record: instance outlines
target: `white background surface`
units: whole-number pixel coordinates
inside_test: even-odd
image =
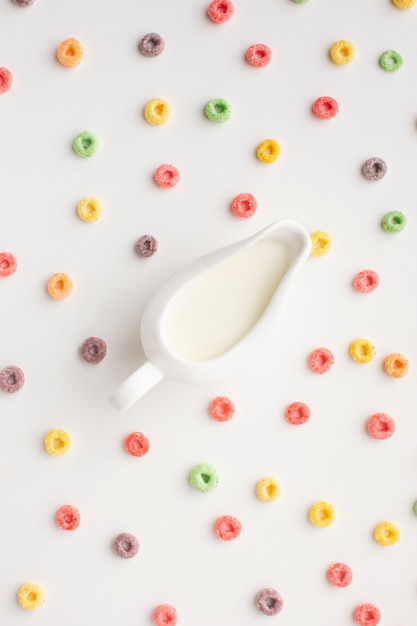
[[[370,601],[381,609],[383,626],[408,626],[417,620],[417,520],[412,507],[417,498],[416,413],[416,222],[417,8],[401,12],[388,0],[311,0],[303,6],[287,0],[236,0],[235,16],[219,27],[206,18],[207,1],[39,0],[30,8],[21,8],[1,0],[0,64],[14,72],[14,88],[0,97],[0,248],[18,256],[18,273],[0,281],[0,367],[16,364],[26,372],[26,387],[16,395],[0,393],[0,460],[1,528],[0,622],[9,626],[99,624],[147,625],[155,605],[167,602],[177,607],[181,626],[253,626],[272,621],[284,626],[352,626],[355,606]],[[107,402],[110,391],[145,360],[139,341],[139,319],[149,296],[176,270],[212,249],[252,234],[275,219],[290,217],[300,221],[309,232],[324,230],[332,234],[333,248],[326,257],[308,259],[266,344],[262,360],[246,363],[236,374],[209,386],[195,387],[165,380],[125,414],[118,414]],[[190,468],[205,460],[217,466],[221,480],[216,492],[201,495],[187,484]],[[72,36],[81,40],[86,54],[78,69],[63,68],[54,57],[60,41]],[[398,427],[390,441],[374,441],[366,432],[367,417],[380,411],[392,414]],[[16,591],[26,581],[43,585],[48,603],[28,615],[17,603]],[[255,594],[267,585],[280,590],[285,608],[276,618],[267,618],[254,607]],[[109,356],[97,367],[83,362],[78,351],[83,340],[91,334],[106,339]],[[237,515],[244,525],[240,539],[224,544],[213,534],[213,521],[221,514]],[[43,448],[44,435],[53,428],[67,429],[74,443],[67,456],[52,458]],[[48,277],[59,270],[71,274],[76,288],[68,299],[54,302],[45,292]],[[143,118],[143,106],[153,97],[167,98],[173,112],[163,127],[149,126]],[[235,419],[222,425],[210,419],[207,408],[214,395],[230,395],[237,407]],[[321,345],[333,350],[336,365],[323,377],[310,372],[305,361],[310,351]],[[308,521],[308,509],[318,499],[335,505],[338,517],[332,526],[319,530]],[[101,141],[98,155],[80,160],[71,149],[73,138],[84,129],[95,132]],[[142,545],[136,559],[122,560],[111,551],[113,537],[124,531],[135,534]],[[355,579],[348,589],[335,589],[325,580],[327,567],[338,559],[351,565]],[[260,208],[250,220],[237,219],[229,210],[232,197],[247,190],[257,197]],[[352,362],[347,351],[351,340],[362,336],[373,340],[377,356],[368,366]],[[401,380],[390,379],[381,368],[385,355],[400,351],[410,358],[410,374]],[[332,43],[342,37],[355,43],[358,57],[348,66],[335,66],[327,54]],[[264,475],[274,475],[282,485],[281,499],[268,505],[255,499],[255,484]],[[205,103],[216,96],[228,99],[234,109],[226,124],[212,124],[203,115]],[[157,165],[173,162],[182,172],[181,184],[171,190],[158,189],[152,178]],[[88,195],[98,195],[104,206],[102,219],[89,225],[76,215],[77,201]],[[352,278],[363,268],[377,269],[382,281],[376,292],[365,297],[352,289]],[[57,528],[54,515],[63,503],[78,506],[83,520],[73,534]],[[136,48],[142,36],[154,30],[166,38],[166,51],[158,58],[144,58]],[[148,456],[136,459],[124,452],[123,439],[132,431],[143,431],[152,443]],[[274,53],[269,67],[251,68],[243,58],[248,45],[266,42]],[[375,526],[386,519],[400,526],[401,541],[385,549],[372,539]],[[327,94],[339,101],[340,113],[331,121],[317,120],[310,111],[315,98]],[[389,171],[383,182],[371,183],[361,176],[361,164],[372,155],[385,158]],[[285,407],[295,399],[309,403],[313,415],[307,424],[296,428],[285,421]],[[256,145],[272,136],[283,146],[280,160],[268,166],[255,159]],[[409,226],[399,235],[386,234],[379,222],[389,210],[404,210]],[[135,256],[134,243],[145,232],[159,239],[159,252],[149,260]],[[377,63],[381,52],[394,48],[404,56],[404,67],[397,73],[384,72]]]

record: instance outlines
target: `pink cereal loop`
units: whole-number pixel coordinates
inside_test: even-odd
[[[378,273],[373,270],[366,269],[361,271],[354,277],[353,284],[354,288],[359,292],[363,294],[367,294],[372,292],[378,287],[380,279]]]
[[[11,275],[16,272],[17,266],[17,259],[12,253],[8,252],[0,252],[0,277],[7,277]]]
[[[390,438],[393,434],[395,430],[395,422],[392,417],[385,413],[375,413],[368,419],[367,426],[368,432],[374,439],[382,440]]]
[[[380,610],[374,605],[369,603],[367,603],[358,606],[355,610],[353,616],[355,620],[359,626],[376,626],[379,624],[381,616]]]
[[[234,214],[238,217],[244,218],[248,218],[252,217],[255,213],[257,209],[258,205],[256,198],[252,194],[248,193],[242,193],[235,197],[232,201],[231,207]]]
[[[0,94],[3,93],[7,92],[11,87],[13,83],[13,75],[7,68],[1,67],[0,68]]]
[[[167,604],[163,604],[156,607],[153,613],[152,617],[153,621],[156,626],[176,626],[178,619],[177,613],[176,609],[172,606]]]
[[[318,97],[314,103],[312,109],[315,116],[321,119],[330,119],[334,117],[338,112],[338,102],[329,96]]]
[[[178,169],[174,166],[170,164],[163,164],[158,167],[154,174],[154,178],[157,184],[162,188],[171,188],[177,185],[180,179],[180,173]]]
[[[334,358],[333,353],[329,350],[325,348],[317,348],[310,353],[308,357],[308,364],[311,369],[315,372],[319,374],[323,374],[327,372],[331,367],[334,363]]]
[[[269,64],[272,55],[271,50],[266,44],[254,44],[247,49],[246,54],[246,59],[249,64],[255,67],[263,67]]]
[[[209,7],[207,12],[209,17],[214,23],[219,24],[225,23],[227,21],[233,16],[234,12],[234,7],[233,3],[229,0],[213,0]]]
[[[305,423],[309,420],[310,416],[310,409],[305,403],[301,402],[293,402],[287,407],[286,412],[286,417],[289,422],[294,425],[300,425]]]
[[[330,583],[335,586],[341,588],[346,587],[351,584],[353,578],[353,574],[351,568],[347,564],[340,562],[336,562],[329,567],[327,572],[327,576]]]

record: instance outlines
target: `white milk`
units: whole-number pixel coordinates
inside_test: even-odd
[[[290,259],[285,245],[275,240],[262,240],[186,284],[173,299],[169,305],[163,321],[163,334],[170,348],[178,355],[188,360],[197,361],[206,361],[222,355],[244,337],[262,315],[289,265]]]

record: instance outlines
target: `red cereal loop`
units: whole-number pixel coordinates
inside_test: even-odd
[[[169,164],[164,164],[159,166],[155,172],[154,177],[155,180],[158,185],[163,188],[171,188],[175,186],[179,182],[180,178],[180,173],[178,169],[174,166]]]
[[[132,433],[125,439],[124,446],[127,452],[131,455],[137,457],[141,457],[147,454],[149,450],[149,441],[143,433],[139,432]]]
[[[218,518],[215,523],[215,530],[218,536],[221,540],[226,541],[232,540],[238,537],[241,533],[242,525],[240,521],[235,517],[229,515],[225,515]]]
[[[7,68],[1,67],[0,68],[0,93],[4,93],[8,91],[11,87],[13,82],[13,75]]]
[[[323,119],[330,119],[334,117],[338,112],[338,105],[337,101],[332,98],[328,96],[324,96],[317,99],[314,103],[312,108],[313,112],[318,118]]]
[[[359,626],[376,626],[379,624],[381,616],[380,610],[373,604],[368,603],[360,605],[355,609],[353,617]]]
[[[334,358],[333,353],[329,350],[325,348],[317,348],[310,353],[308,357],[308,364],[311,369],[318,374],[322,374],[327,372],[331,367],[334,363]]]
[[[17,259],[12,253],[8,252],[0,252],[0,277],[6,277],[12,275],[16,271],[17,267]]]
[[[242,193],[235,197],[232,201],[231,207],[234,214],[238,217],[245,218],[249,218],[253,216],[256,211],[258,204],[256,198],[252,194],[248,193]]]
[[[373,438],[377,439],[382,440],[390,438],[393,434],[395,430],[395,421],[388,414],[382,413],[376,413],[371,416],[368,420],[367,425],[368,432]]]
[[[351,584],[353,578],[353,574],[351,569],[346,563],[338,562],[331,565],[328,569],[327,574],[329,582],[333,585],[340,588],[346,587]]]
[[[172,606],[167,604],[163,604],[156,607],[153,613],[152,617],[153,621],[156,626],[174,626],[177,624],[178,618],[176,609]]]
[[[286,417],[289,422],[294,425],[300,425],[305,423],[309,420],[310,416],[310,409],[305,403],[301,402],[293,402],[287,407],[286,412]]]
[[[257,67],[263,67],[269,64],[271,57],[271,49],[267,45],[263,44],[254,44],[247,49],[246,54],[246,59],[250,65]]]
[[[378,287],[380,279],[378,273],[372,270],[365,269],[361,271],[354,277],[353,284],[354,288],[361,293],[366,294],[370,293]]]
[[[234,415],[235,411],[235,407],[233,402],[230,398],[222,396],[217,396],[211,403],[209,409],[210,416],[214,419],[220,422],[230,421]]]
[[[63,505],[58,511],[56,515],[56,521],[58,525],[61,529],[71,531],[77,529],[80,523],[81,518],[79,510],[75,507],[71,505]]]
[[[234,7],[233,3],[229,0],[213,0],[208,9],[208,16],[213,22],[217,24],[221,24],[227,21],[231,18],[234,13]]]

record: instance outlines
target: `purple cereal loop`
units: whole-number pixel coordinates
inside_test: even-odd
[[[272,616],[280,613],[283,607],[283,600],[279,592],[272,588],[265,588],[257,593],[255,600],[256,605],[264,614]]]
[[[387,166],[386,162],[382,159],[378,157],[374,157],[367,160],[362,167],[362,172],[365,177],[369,180],[374,181],[379,181],[384,177],[387,172]]]
[[[138,254],[144,257],[149,257],[156,253],[158,249],[158,243],[156,239],[151,235],[144,235],[139,238],[135,245],[135,249]]]
[[[80,348],[81,355],[84,360],[89,363],[96,364],[100,363],[105,357],[107,353],[107,346],[104,340],[96,337],[88,337],[83,343]]]
[[[9,366],[0,371],[0,388],[5,391],[9,393],[13,393],[19,391],[23,386],[25,382],[25,377],[23,371],[19,367],[15,366]]]
[[[122,558],[133,558],[137,553],[139,549],[139,542],[135,536],[129,533],[120,533],[116,538],[113,543],[113,547],[116,553]]]
[[[139,44],[139,50],[144,56],[149,57],[154,57],[160,55],[164,51],[165,45],[165,41],[159,34],[155,33],[147,33],[141,40]]]
[[[19,6],[24,7],[30,6],[36,1],[34,0],[13,0],[14,3]]]

